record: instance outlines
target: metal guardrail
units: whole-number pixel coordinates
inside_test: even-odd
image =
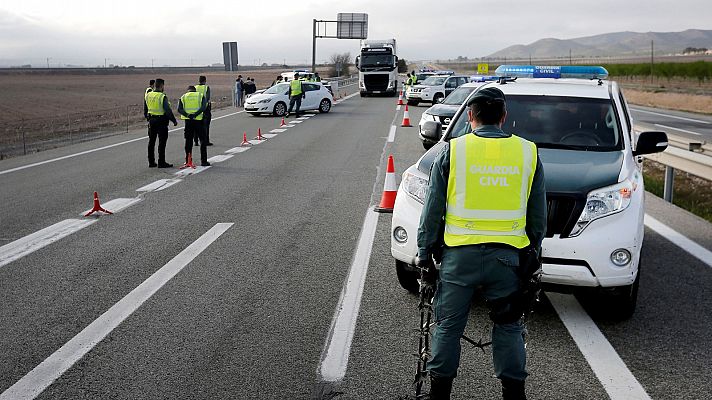
[[[668,141],[669,145],[665,152],[647,155],[644,157],[665,165],[665,177],[663,197],[667,202],[672,202],[674,183],[674,170],[678,169],[704,179],[712,181],[712,144],[702,140],[694,140],[680,136],[668,133]],[[634,131],[638,133],[647,130],[659,130],[657,129],[650,129],[644,124],[638,124],[634,127]]]

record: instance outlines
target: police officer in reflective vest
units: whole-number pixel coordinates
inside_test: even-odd
[[[296,103],[296,109],[295,111],[296,117],[300,117],[300,109],[302,100],[305,96],[302,86],[302,82],[299,78],[299,74],[295,72],[294,78],[290,83],[290,87],[289,96],[290,100],[289,109],[287,115],[291,114],[293,108]]]
[[[155,85],[155,81],[156,80],[152,79],[149,81],[149,85],[145,90],[145,94],[146,94],[154,90]]]
[[[155,87],[153,91],[146,93],[144,100],[144,115],[149,123],[149,130],[148,155],[149,167],[168,168],[174,166],[165,161],[165,151],[168,134],[168,124],[170,120],[174,125],[178,125],[167,97],[163,92],[164,88],[164,79],[157,78],[155,83]],[[158,137],[158,164],[156,164],[154,151],[156,139]]]
[[[187,92],[179,99],[178,111],[185,123],[185,127],[184,134],[185,142],[186,164],[192,155],[193,139],[199,139],[200,145],[200,157],[202,166],[211,166],[207,159],[207,142],[203,120],[204,112],[207,107],[207,99],[201,93],[196,91],[196,87],[192,86],[188,86]]]
[[[211,94],[210,87],[206,83],[206,76],[199,76],[199,84],[195,86],[197,92],[201,93],[207,102],[207,107],[203,115],[203,121],[205,129],[205,133],[206,143],[207,146],[211,146],[214,144],[210,140],[209,136],[211,117],[212,119],[211,106]],[[198,139],[196,136],[195,141],[195,145],[198,145]]]
[[[434,305],[436,323],[432,339],[432,357],[428,364],[431,382],[431,400],[449,399],[452,383],[457,373],[460,355],[460,339],[466,326],[472,297],[476,291],[485,297],[494,325],[492,332],[492,350],[495,375],[501,380],[504,400],[525,400],[524,382],[527,376],[521,305],[516,299],[520,289],[519,252],[529,246],[540,248],[546,229],[547,207],[543,170],[535,144],[517,136],[503,132],[501,128],[507,114],[504,94],[497,87],[486,87],[475,93],[468,102],[467,114],[470,128],[460,136],[449,141],[437,156],[431,170],[428,190],[418,232],[418,266],[424,269],[424,283],[436,285]],[[434,260],[441,263],[439,271],[435,269]]]

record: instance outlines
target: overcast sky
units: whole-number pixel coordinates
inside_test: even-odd
[[[48,56],[51,66],[71,64],[103,65],[106,57],[108,64],[150,66],[153,58],[155,65],[205,65],[222,61],[221,41],[238,41],[240,64],[266,63],[298,63],[311,62],[312,19],[335,20],[338,12],[364,12],[369,14],[369,39],[397,38],[399,57],[413,60],[454,58],[458,56],[480,57],[514,44],[527,44],[546,37],[565,39],[619,31],[666,32],[690,29],[712,29],[712,3],[708,0],[599,0],[589,2],[577,0],[553,0],[545,1],[411,0],[406,2],[383,0],[341,1],[283,0],[239,1],[211,0],[191,6],[179,1],[138,0],[103,1],[99,0],[0,0],[0,66],[25,64],[46,65]],[[358,52],[358,40],[319,39],[317,47],[317,61],[322,62],[335,52]]]

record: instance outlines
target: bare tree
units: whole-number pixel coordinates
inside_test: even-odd
[[[349,75],[350,71],[350,67],[352,63],[352,58],[350,52],[342,53],[341,54],[337,53],[331,55],[329,61],[329,65],[330,67],[328,72],[330,76],[334,77],[339,76]]]

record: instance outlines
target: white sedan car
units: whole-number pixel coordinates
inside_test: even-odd
[[[253,115],[264,114],[272,114],[280,117],[286,115],[289,105],[289,83],[281,83],[271,87],[263,92],[249,97],[246,101],[244,108],[246,112]],[[300,111],[318,111],[322,113],[328,113],[332,107],[333,101],[333,97],[327,88],[320,82],[303,82],[302,87],[306,97],[302,101]]]

